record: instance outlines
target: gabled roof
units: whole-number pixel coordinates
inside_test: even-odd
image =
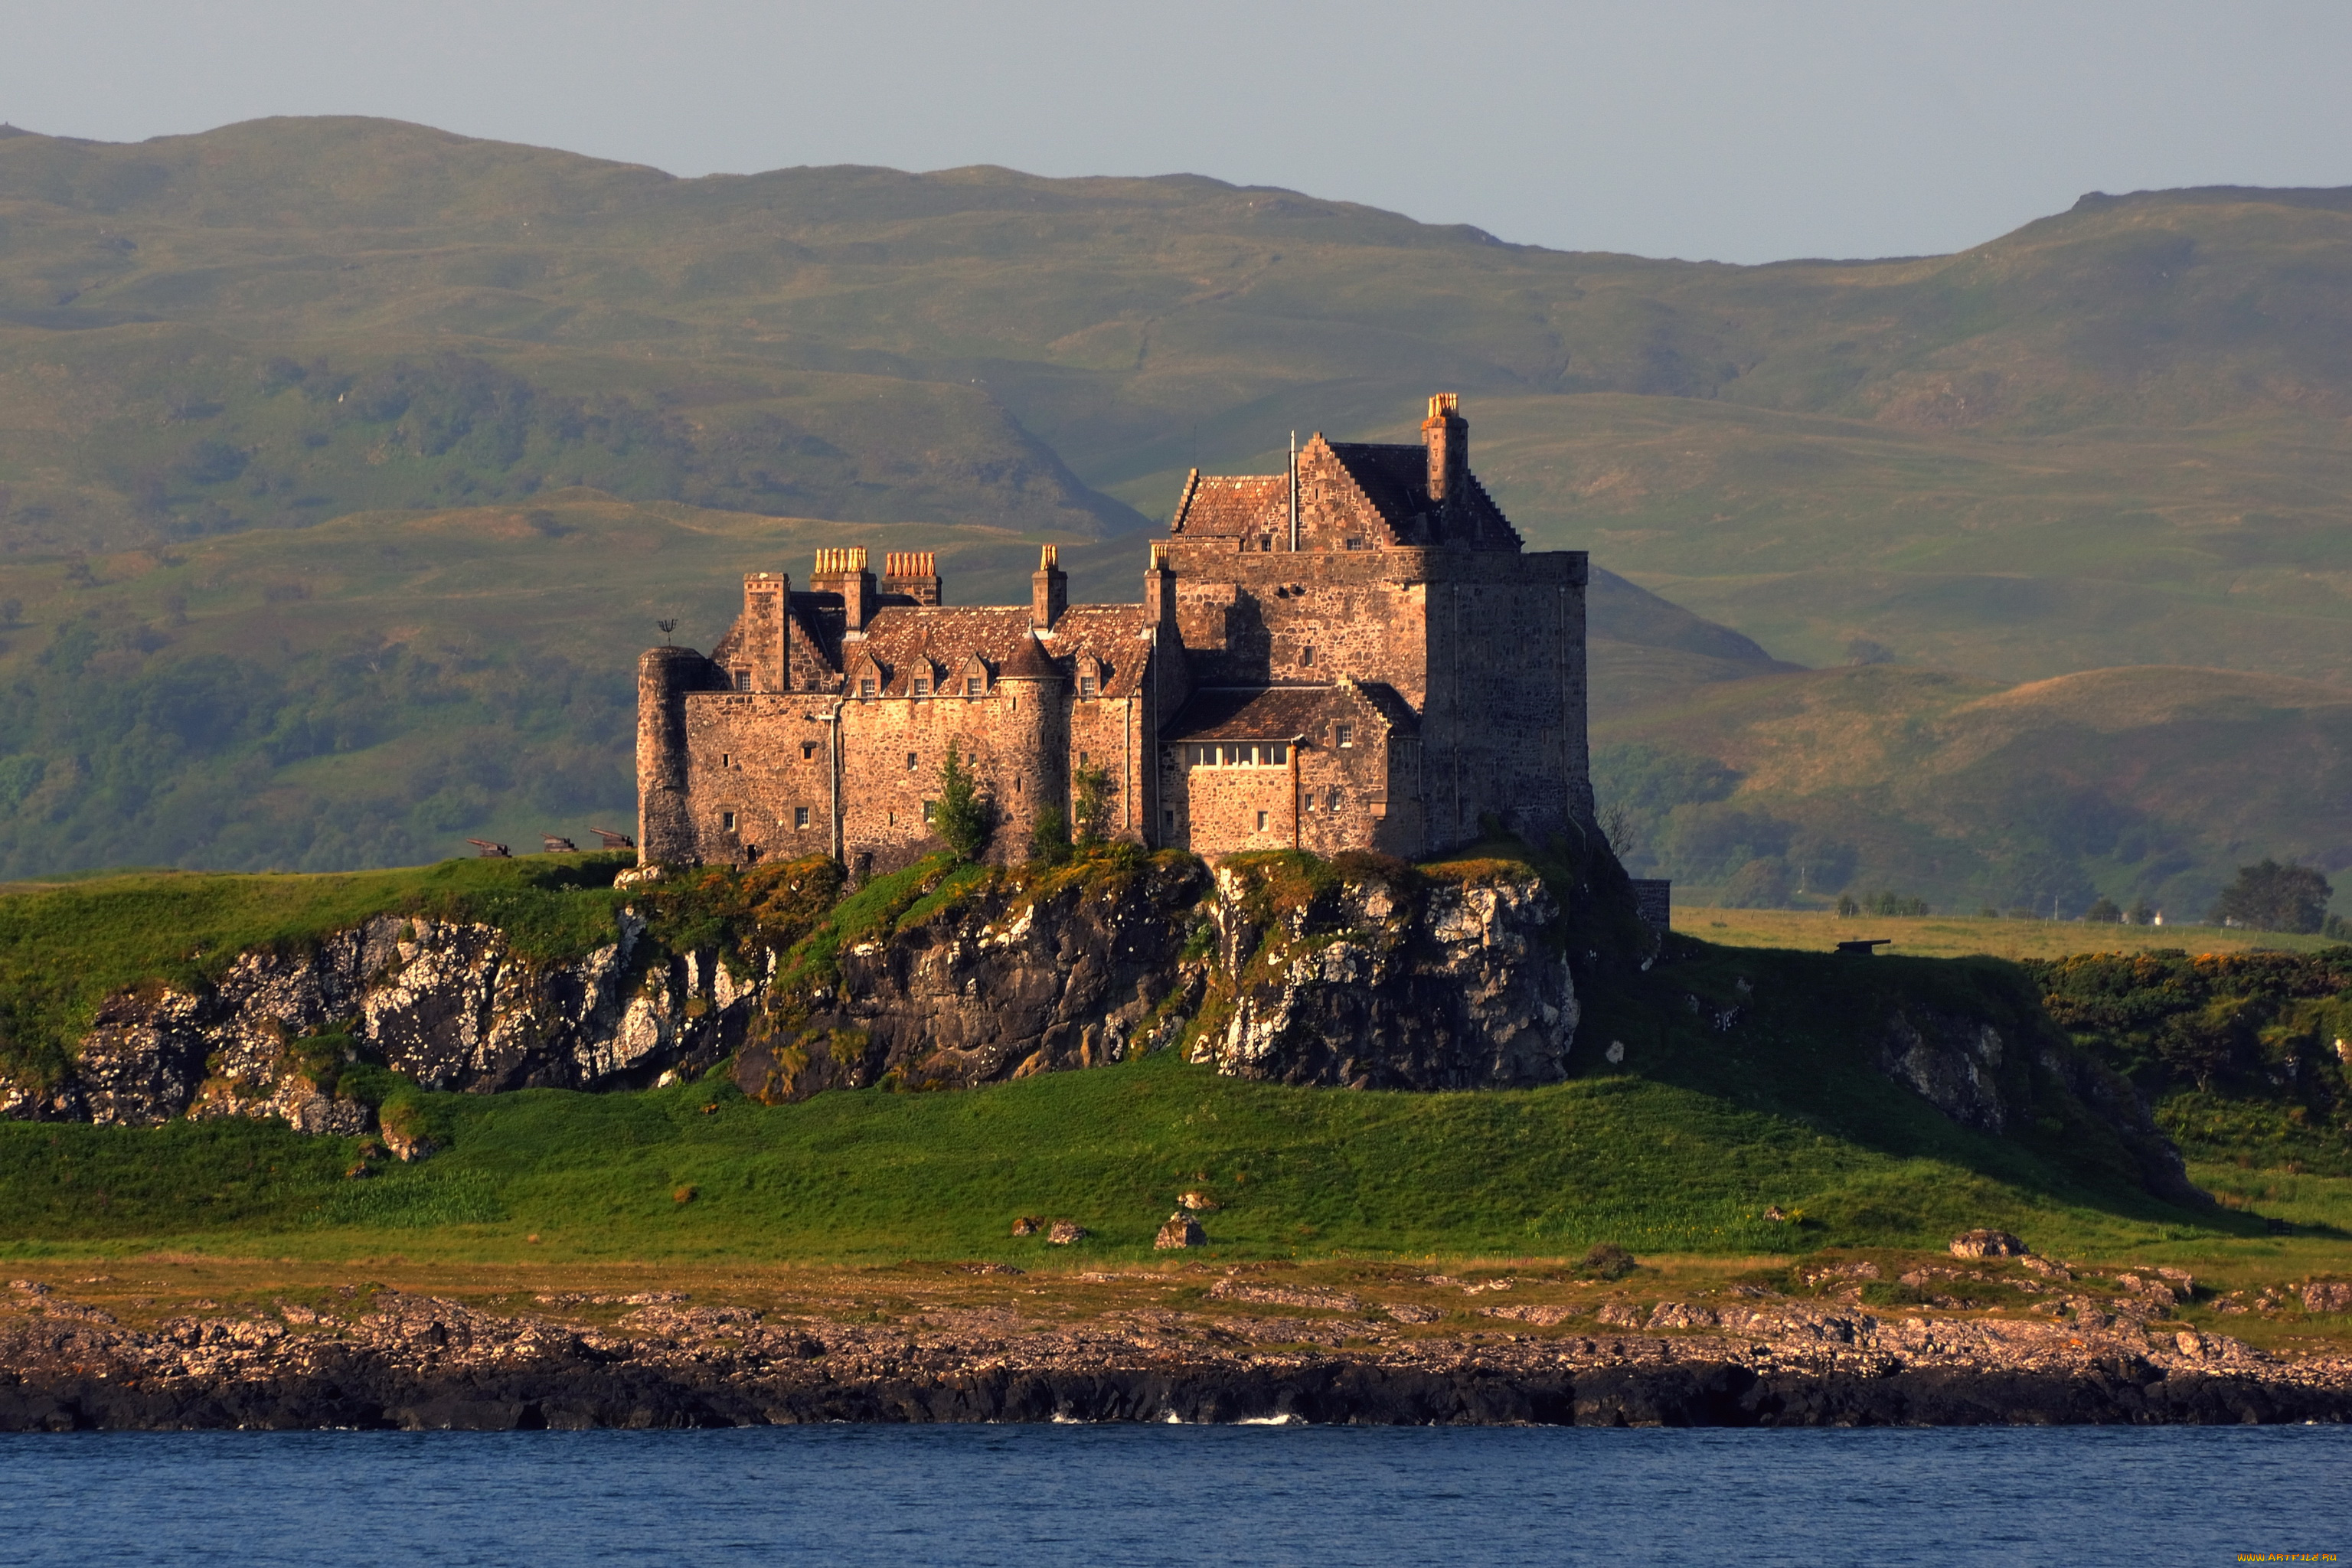
[[[1190,477],[1171,525],[1171,532],[1220,535],[1237,535],[1286,527],[1288,513],[1288,476],[1203,476],[1195,469]]]
[[[1464,492],[1440,506],[1429,500],[1429,455],[1423,444],[1325,443],[1319,436],[1311,447],[1320,443],[1357,486],[1401,544],[1516,550],[1522,546],[1519,536],[1474,474],[1465,473]]]
[[[1465,474],[1464,490],[1441,506],[1428,497],[1428,450],[1423,445],[1330,442],[1318,433],[1298,454],[1303,484],[1311,476],[1329,479],[1334,469],[1343,509],[1361,511],[1365,534],[1387,545],[1520,550],[1523,541],[1474,474]],[[1288,527],[1289,475],[1209,476],[1195,472],[1190,477],[1170,528],[1172,536],[1237,537],[1283,533]]]
[[[998,676],[1019,673],[1012,668],[1016,659],[1038,656],[1066,679],[1076,656],[1084,652],[1100,662],[1104,671],[1102,696],[1118,697],[1139,694],[1151,646],[1143,635],[1148,625],[1142,605],[1073,605],[1063,612],[1050,634],[1033,637],[1030,606],[886,606],[874,613],[862,640],[854,637],[843,644],[846,658],[871,657],[889,673],[888,695],[908,695],[908,679],[919,657],[951,675],[976,655]]]
[[[1395,733],[1418,734],[1418,719],[1399,694],[1384,685],[1360,685],[1346,681],[1330,684],[1289,684],[1251,687],[1199,689],[1161,733],[1166,742],[1223,740],[1282,741],[1303,737],[1314,742],[1323,736],[1332,722],[1377,722]]]

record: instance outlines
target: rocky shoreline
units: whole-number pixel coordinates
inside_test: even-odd
[[[842,1321],[800,1300],[779,1310],[694,1304],[665,1290],[621,1297],[556,1293],[500,1311],[446,1297],[344,1286],[322,1308],[290,1302],[228,1316],[168,1315],[140,1330],[33,1281],[19,1281],[0,1316],[0,1431],[365,1428],[479,1430],[688,1427],[826,1422],[1118,1422],[1787,1426],[1790,1426],[2334,1423],[2352,1418],[2352,1357],[2276,1358],[2227,1337],[2121,1318],[2096,1331],[2080,1323],[1926,1315],[1897,1319],[1790,1300],[1729,1306],[1669,1301],[1608,1313],[1650,1326],[1621,1331],[1559,1321],[1591,1312],[1534,1304],[1479,1309],[1479,1331],[1417,1325],[1429,1309],[1335,1292],[1235,1283],[1229,1276],[1183,1311],[1130,1302],[1077,1323],[1049,1325],[1008,1304],[935,1304],[896,1324]],[[1165,1293],[1171,1275],[1133,1275]]]

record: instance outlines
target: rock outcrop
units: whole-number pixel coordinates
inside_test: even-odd
[[[1232,1076],[1296,1084],[1414,1089],[1528,1087],[1563,1079],[1580,1011],[1566,952],[1554,933],[1561,910],[1543,881],[1522,867],[1496,861],[1454,878],[1427,879],[1401,866],[1381,867],[1368,858],[1329,880],[1304,877],[1289,863],[1240,858],[1219,868],[1214,906],[1223,1014],[1210,1010],[1192,1047],[1193,1057]]]

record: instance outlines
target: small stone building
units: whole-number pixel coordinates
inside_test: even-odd
[[[1188,478],[1166,540],[1150,542],[1139,604],[1071,605],[1053,546],[1045,547],[1027,606],[952,606],[929,552],[889,553],[877,581],[863,548],[821,550],[803,589],[778,572],[746,575],[742,613],[711,652],[657,647],[640,660],[638,754],[641,849],[649,864],[730,863],[827,851],[859,876],[905,864],[940,847],[930,824],[950,745],[971,769],[998,824],[991,858],[1024,859],[1041,808],[1072,818],[1078,794],[1098,800],[1108,836],[1216,857],[1249,849],[1367,847],[1416,858],[1476,839],[1489,823],[1537,837],[1589,820],[1583,552],[1530,552],[1468,468],[1468,428],[1450,394],[1433,398],[1420,445],[1307,442],[1282,475]]]

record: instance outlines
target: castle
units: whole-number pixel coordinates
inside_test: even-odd
[[[952,607],[929,552],[889,553],[878,584],[863,548],[823,549],[804,590],[779,572],[747,574],[741,615],[709,655],[667,645],[646,652],[639,666],[640,849],[648,864],[746,864],[766,858],[829,852],[858,877],[902,866],[941,847],[931,824],[950,746],[969,768],[997,822],[990,858],[1026,859],[1042,811],[1091,808],[1101,835],[1217,858],[1247,850],[1368,848],[1415,858],[1473,841],[1492,823],[1536,838],[1592,819],[1586,735],[1585,553],[1530,552],[1468,468],[1468,427],[1451,394],[1432,398],[1420,445],[1308,442],[1280,475],[1188,478],[1165,541],[1151,542],[1139,605],[1071,605],[1053,546],[1045,547],[1027,606]]]

